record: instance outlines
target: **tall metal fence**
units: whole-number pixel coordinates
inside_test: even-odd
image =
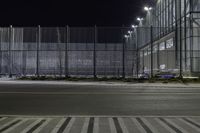
[[[5,27],[0,29],[0,75],[6,75],[29,76],[33,75],[40,76],[46,75],[47,76],[57,76],[90,77],[131,77],[133,76],[135,64],[134,65],[135,46],[131,43],[125,43],[124,35],[128,28],[104,27],[43,27],[24,27],[26,28],[18,27]]]
[[[31,76],[35,75],[40,76],[83,77],[113,77],[117,78],[121,77],[128,78],[136,78],[143,74],[151,76],[162,73],[173,73],[177,75],[200,75],[200,28],[196,27],[174,27],[170,28],[166,27],[138,27],[134,29],[120,27],[70,27],[65,27],[13,27],[8,27],[0,28],[0,74],[3,75]]]

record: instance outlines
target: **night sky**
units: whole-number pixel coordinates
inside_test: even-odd
[[[1,1],[0,14],[1,18],[0,19],[1,26],[6,26],[10,25],[17,26],[34,26],[38,25],[45,26],[63,26],[67,25],[74,26],[95,26],[93,25],[102,26],[130,26],[131,24],[136,22],[135,20],[137,16],[142,16],[146,14],[143,10],[144,5],[150,4],[150,0],[15,0],[11,1],[7,0]]]

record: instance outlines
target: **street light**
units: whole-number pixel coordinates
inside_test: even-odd
[[[128,35],[124,35],[125,38],[129,38],[129,36]]]
[[[149,11],[152,10],[152,7],[145,6],[144,9],[145,11]]]
[[[137,28],[139,26],[135,25],[130,26],[133,28]]]
[[[128,31],[128,34],[132,34],[132,31]]]
[[[137,20],[141,22],[142,21],[145,19],[141,18],[138,17]]]

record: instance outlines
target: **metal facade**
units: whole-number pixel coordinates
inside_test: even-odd
[[[137,57],[134,61],[138,62],[138,73],[147,73],[153,76],[158,73],[164,72],[175,73],[181,77],[186,76],[199,76],[200,72],[200,0],[154,0],[154,4],[152,10],[148,11],[143,21],[141,21],[138,27],[133,29],[131,35],[126,40],[133,40],[132,43],[137,46],[138,52]]]

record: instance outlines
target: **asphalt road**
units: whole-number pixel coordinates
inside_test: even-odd
[[[0,82],[0,115],[37,115],[41,116],[48,115],[54,115],[93,116],[91,115],[98,116],[200,116],[200,88],[198,87],[190,88],[192,87],[171,87],[152,87],[136,85],[119,85],[105,84],[101,85],[100,83],[96,85],[94,84],[52,84],[44,83],[46,84],[38,83],[21,84],[15,83],[4,83]]]

